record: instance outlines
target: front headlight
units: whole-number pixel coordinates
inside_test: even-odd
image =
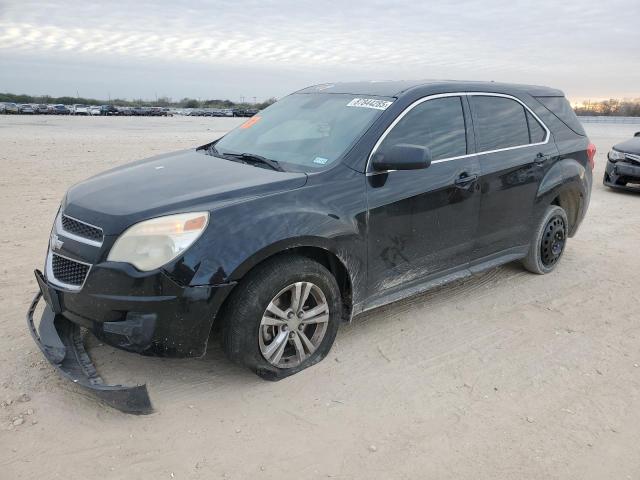
[[[149,271],[161,267],[177,257],[193,244],[200,236],[207,226],[209,218],[209,212],[197,212],[160,217],[138,223],[129,228],[117,239],[106,260],[130,263],[142,271]]]
[[[613,162],[616,162],[620,160],[625,160],[625,153],[615,150],[611,150],[608,154],[608,159]]]

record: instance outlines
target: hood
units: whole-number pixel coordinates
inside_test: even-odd
[[[67,192],[63,206],[64,213],[83,221],[102,227],[106,235],[118,235],[127,227],[142,220],[168,214],[188,211],[209,210],[220,204],[238,201],[245,198],[253,198],[302,187],[306,182],[307,177],[305,173],[280,172],[218,158],[195,150],[187,150],[159,156],[125,165],[97,175],[73,186]]]
[[[613,146],[614,149],[621,152],[635,154],[640,155],[640,137],[634,137],[629,140],[619,143]]]

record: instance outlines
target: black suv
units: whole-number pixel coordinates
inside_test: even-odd
[[[595,150],[561,92],[547,87],[451,81],[326,84],[303,89],[277,102],[220,139],[203,146],[122,166],[71,187],[63,200],[52,231],[44,274],[35,272],[47,305],[37,334],[32,319],[38,294],[28,316],[33,335],[49,359],[76,382],[96,390],[112,405],[139,412],[150,408],[144,387],[103,386],[82,348],[77,326],[86,327],[106,343],[135,352],[195,357],[204,355],[212,328],[218,326],[226,355],[268,379],[281,379],[318,362],[329,353],[340,323],[368,310],[516,259],[534,273],[543,274],[555,269],[569,238],[575,234],[589,204]]]

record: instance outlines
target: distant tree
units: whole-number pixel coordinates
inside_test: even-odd
[[[185,98],[181,100],[180,104],[185,108],[197,108],[199,107],[199,103],[198,101],[194,99]]]
[[[640,98],[626,100],[611,99],[595,102],[588,100],[573,108],[577,115],[586,116],[640,116]]]
[[[261,110],[268,107],[269,106],[277,101],[278,100],[274,97],[272,97],[261,103],[256,105],[255,108],[257,108]]]
[[[169,97],[163,96],[157,99],[156,106],[168,107],[169,106],[172,104],[171,98]]]
[[[109,104],[120,106],[155,106],[189,108],[205,107],[210,108],[242,108],[246,109],[253,108],[263,109],[275,102],[277,98],[270,98],[261,103],[253,104],[245,102],[237,103],[227,99],[210,99],[203,102],[187,97],[175,102],[170,97],[160,97],[155,101],[140,99],[127,100],[119,98],[110,100],[67,96],[55,97],[47,95],[36,95],[5,93],[0,93],[0,102],[64,104],[68,105],[75,104],[100,105]],[[640,115],[640,99],[633,102],[610,100],[606,110],[621,115]]]

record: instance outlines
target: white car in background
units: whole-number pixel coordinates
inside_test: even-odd
[[[101,107],[97,106],[92,106],[88,108],[88,113],[93,116],[99,116],[103,113],[101,111]]]
[[[88,108],[86,105],[80,104],[73,104],[71,108],[71,114],[74,115],[88,115],[89,113]]]

